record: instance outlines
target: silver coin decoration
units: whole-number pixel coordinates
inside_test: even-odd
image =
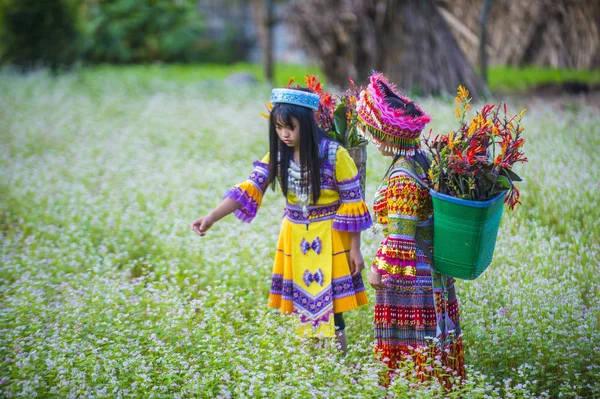
[[[310,188],[308,182],[306,169],[302,170],[299,164],[292,160],[288,169],[288,189],[291,189],[295,194],[297,199],[298,205],[302,207],[303,216],[307,218],[309,214],[308,208],[310,196]]]

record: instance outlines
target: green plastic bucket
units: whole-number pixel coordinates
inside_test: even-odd
[[[442,274],[457,278],[471,280],[476,278],[491,264],[499,226],[503,210],[503,202],[506,192],[501,193],[487,201],[478,201],[464,200],[436,192],[431,190],[434,212],[434,269]]]

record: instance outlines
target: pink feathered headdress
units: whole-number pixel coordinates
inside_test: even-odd
[[[420,134],[431,118],[417,105],[405,96],[398,94],[395,85],[389,83],[383,74],[376,72],[370,76],[370,84],[360,92],[357,104],[358,125],[360,133],[368,139],[372,140],[378,147],[382,145],[386,146],[395,153],[410,155],[420,146]]]

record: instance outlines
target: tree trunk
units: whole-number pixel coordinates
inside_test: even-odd
[[[389,50],[382,53],[381,64],[391,81],[396,82],[402,88],[424,94],[455,93],[458,85],[462,85],[468,88],[474,96],[482,96],[487,94],[487,89],[459,47],[452,34],[448,25],[438,11],[434,0],[396,1],[395,11],[388,14],[389,35],[383,37],[383,48]]]
[[[446,22],[439,13],[436,0],[377,0],[366,2],[358,0],[307,0],[295,2],[288,16],[298,32],[305,48],[321,60],[322,67],[330,82],[345,88],[350,77],[362,82],[373,69],[381,70],[402,89],[422,95],[438,94],[444,92],[453,94],[459,84],[466,86],[474,96],[487,94],[487,89],[457,44]]]
[[[273,49],[273,28],[275,23],[274,18],[273,4],[273,0],[265,0],[265,18],[264,22],[266,34],[265,36],[264,51],[264,63],[265,77],[267,81],[270,85],[274,85],[274,72]]]
[[[489,10],[492,0],[484,0],[483,8],[481,13],[480,28],[480,44],[479,42],[480,50],[480,74],[482,79],[486,85],[488,84],[487,71],[488,62],[488,58],[486,48],[488,40],[487,39],[487,22]]]
[[[510,0],[495,0],[490,8],[488,25],[489,45],[494,49],[490,54],[490,64],[519,66],[532,65],[566,68],[587,68],[591,69],[600,67],[600,0],[538,0],[532,1]],[[460,46],[474,64],[478,61],[479,56],[477,50],[479,43],[474,43],[468,32],[477,32],[479,24],[479,13],[485,0],[440,0],[447,21],[456,21],[451,27],[457,35]]]
[[[263,53],[263,67],[266,81],[271,85],[273,85],[274,67],[273,44],[273,28],[275,24],[273,4],[273,0],[253,0],[252,3],[253,17],[254,23],[257,29],[259,40]]]

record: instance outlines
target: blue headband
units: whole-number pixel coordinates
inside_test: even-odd
[[[319,106],[320,99],[319,95],[312,93],[298,90],[288,89],[281,89],[277,88],[272,90],[270,103],[274,104],[281,103],[291,104],[310,108],[314,110],[318,110]]]

